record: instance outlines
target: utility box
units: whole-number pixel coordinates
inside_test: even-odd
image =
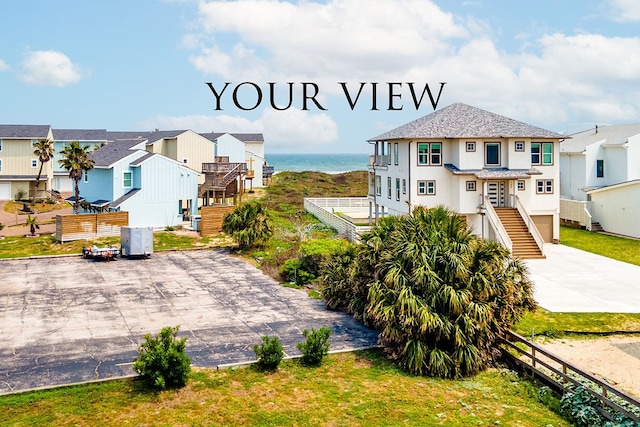
[[[129,257],[132,256],[149,257],[153,252],[153,227],[121,227],[121,248],[120,255]]]

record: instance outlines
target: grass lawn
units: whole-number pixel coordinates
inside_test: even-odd
[[[560,230],[560,240],[561,244],[632,264],[636,265],[640,265],[640,240],[633,239],[590,232],[585,230],[567,227],[562,226]]]
[[[537,388],[509,372],[489,371],[472,378],[459,381],[442,380],[406,375],[375,351],[330,355],[319,368],[305,368],[295,361],[284,362],[276,373],[261,373],[250,368],[218,371],[198,369],[191,373],[187,387],[158,393],[145,390],[138,381],[116,381],[83,386],[76,386],[0,397],[0,409],[3,413],[0,426],[63,425],[111,426],[144,425],[189,426],[213,425],[218,426],[364,426],[435,425],[475,426],[482,425],[524,426],[566,426],[571,425],[537,400]]]
[[[531,337],[532,331],[538,336],[543,335],[549,337],[555,337],[565,335],[566,331],[591,333],[634,332],[640,331],[640,313],[562,313],[550,312],[540,308],[534,312],[525,314],[522,320],[514,327],[514,331],[525,337]]]

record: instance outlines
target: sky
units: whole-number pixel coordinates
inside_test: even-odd
[[[47,124],[55,129],[160,130],[191,129],[197,132],[240,132],[264,134],[266,153],[370,153],[369,139],[458,101],[553,131],[571,134],[597,124],[640,123],[640,2],[633,0],[547,0],[527,1],[497,0],[363,0],[289,1],[279,0],[215,1],[193,0],[22,0],[2,3],[3,21],[0,43],[0,124]],[[428,85],[434,101],[424,91]]]

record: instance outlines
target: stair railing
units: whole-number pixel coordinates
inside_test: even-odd
[[[524,207],[519,197],[516,195],[515,197],[516,207],[520,215],[524,221],[529,233],[531,234],[535,241],[543,256],[544,256],[544,240],[532,219],[527,212]]]
[[[486,216],[490,224],[493,228],[498,239],[498,241],[510,251],[514,248],[511,240],[507,232],[499,218],[488,196],[485,196],[483,206]]]

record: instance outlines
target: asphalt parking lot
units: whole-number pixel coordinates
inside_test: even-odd
[[[0,394],[33,388],[133,375],[132,362],[145,333],[157,334],[162,327],[180,325],[180,336],[187,336],[187,352],[195,366],[214,367],[244,363],[255,359],[253,348],[263,335],[279,335],[287,356],[300,355],[295,344],[303,340],[302,330],[325,326],[332,329],[331,350],[336,351],[376,346],[378,333],[362,326],[349,315],[326,310],[322,301],[311,299],[304,291],[283,287],[251,265],[220,250],[154,253],[149,259],[121,259],[111,262],[88,260],[76,257],[0,261],[0,335],[4,339],[0,351]]]

